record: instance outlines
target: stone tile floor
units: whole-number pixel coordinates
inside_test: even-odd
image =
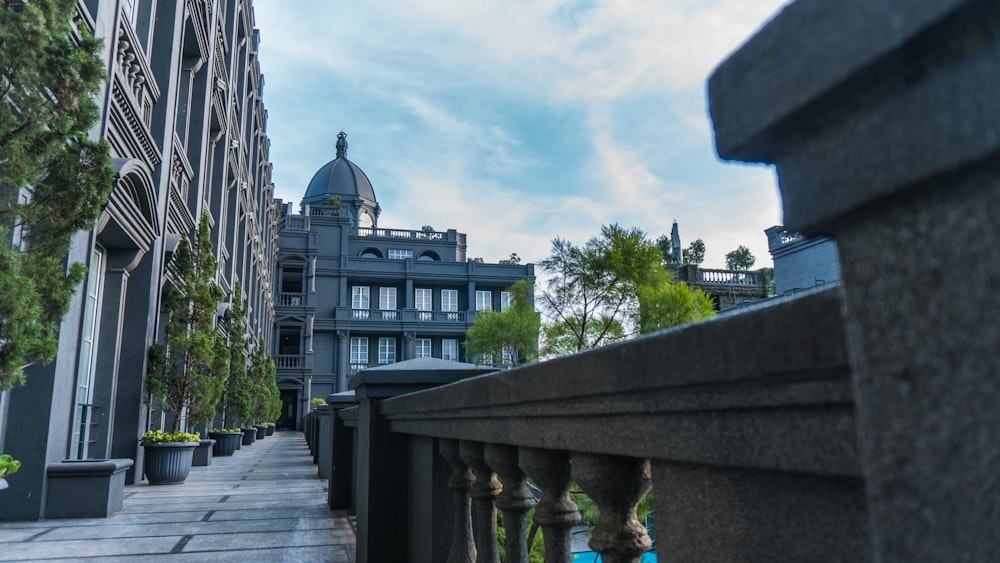
[[[123,510],[109,518],[50,520],[40,522],[0,523],[0,561],[177,561],[304,562],[308,561],[353,562],[355,550],[355,533],[345,513],[327,509],[327,482],[317,479],[317,471],[301,432],[278,432],[238,451],[231,457],[214,458],[212,466],[193,468],[185,484],[169,486],[127,485]]]

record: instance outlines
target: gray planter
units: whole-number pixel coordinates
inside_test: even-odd
[[[210,432],[209,436],[216,442],[213,451],[213,455],[217,457],[223,457],[232,456],[239,447],[243,436],[243,432]]]
[[[143,444],[145,449],[144,462],[144,472],[150,485],[163,485],[180,484],[185,481],[190,472],[194,450],[200,442],[190,442],[188,443],[173,443]]]
[[[252,427],[248,427],[243,429],[243,436],[242,445],[246,446],[253,444],[256,438],[256,428]]]
[[[214,447],[216,440],[212,439],[203,439],[194,451],[192,462],[192,466],[210,466],[212,462]]]
[[[266,436],[272,436],[275,430],[275,427],[272,423],[272,425],[268,425],[266,428]]]
[[[257,429],[256,436],[256,440],[263,440],[266,435],[266,426],[262,425],[255,425],[256,431]]]

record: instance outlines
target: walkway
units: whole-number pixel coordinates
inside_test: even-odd
[[[308,561],[353,562],[356,535],[343,512],[331,512],[326,505],[326,482],[319,480],[302,433],[280,432],[239,450],[233,457],[215,458],[211,466],[194,468],[185,484],[173,486],[134,485],[125,488],[124,510],[109,518],[60,520],[18,523],[0,523],[0,561],[232,561],[247,562]]]

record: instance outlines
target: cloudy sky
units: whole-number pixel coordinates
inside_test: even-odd
[[[552,238],[559,237],[581,244],[609,223],[640,227],[654,239],[678,221],[683,244],[700,237],[707,245],[706,266],[723,267],[725,253],[743,243],[751,248],[760,266],[771,266],[763,229],[781,222],[778,194],[772,168],[720,162],[715,154],[705,95],[706,78],[714,67],[779,9],[784,0],[393,0],[388,2],[255,0],[256,25],[261,31],[261,57],[277,196],[297,204],[315,170],[334,157],[336,134],[344,129],[349,141],[348,157],[368,174],[383,210],[379,223],[382,227],[454,229],[468,234],[469,255],[494,262],[516,251],[525,261],[538,262],[549,253]]]

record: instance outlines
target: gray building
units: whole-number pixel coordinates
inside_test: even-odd
[[[453,230],[387,228],[379,225],[380,208],[371,181],[357,165],[347,159],[347,137],[342,131],[337,137],[335,158],[321,167],[310,181],[300,205],[300,214],[292,214],[291,204],[279,203],[284,215],[279,226],[278,278],[275,305],[274,347],[278,384],[285,406],[279,426],[298,427],[311,399],[346,390],[349,377],[360,369],[424,356],[457,361],[468,360],[461,344],[479,309],[503,310],[512,299],[506,289],[521,278],[534,279],[534,265],[489,264],[467,259],[466,235]]]
[[[769,251],[773,258],[774,268],[775,292],[778,296],[828,283],[840,281],[841,278],[836,241],[826,237],[805,237],[798,233],[789,232],[782,226],[774,226],[765,230],[768,240]]]
[[[94,230],[77,235],[69,260],[87,264],[89,272],[61,325],[58,357],[48,366],[29,368],[26,385],[0,395],[0,452],[11,454],[23,464],[15,485],[5,491],[0,519],[23,520],[45,518],[48,499],[50,472],[66,460],[113,458],[136,460],[126,477],[127,484],[141,480],[142,452],[138,439],[144,430],[166,423],[161,414],[144,407],[147,349],[161,337],[161,294],[174,281],[166,266],[181,237],[190,236],[201,214],[208,214],[219,265],[215,281],[229,300],[236,280],[241,282],[249,320],[248,340],[251,351],[268,344],[273,325],[272,267],[276,250],[276,232],[261,76],[257,58],[258,39],[250,0],[125,1],[121,0],[80,0],[74,22],[104,40],[104,56],[109,78],[98,102],[103,115],[91,134],[108,139],[119,178]]]

